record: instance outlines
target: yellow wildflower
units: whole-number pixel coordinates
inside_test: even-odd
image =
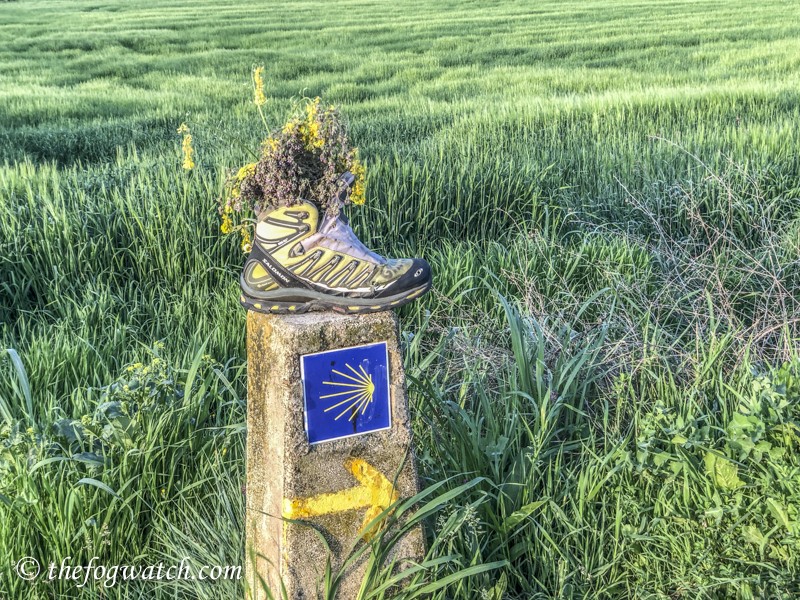
[[[358,205],[362,205],[366,202],[365,189],[365,184],[363,179],[357,179],[353,187],[353,190],[351,194],[351,203]]]
[[[220,228],[221,232],[226,235],[231,232],[232,226],[232,220],[228,213],[223,215],[222,222]]]
[[[324,145],[324,140],[320,135],[319,124],[317,117],[319,112],[320,98],[318,97],[306,105],[306,118],[302,125],[301,131],[306,148],[310,150],[322,148]]]
[[[260,66],[255,68],[253,72],[254,94],[254,102],[258,107],[263,106],[266,102],[266,98],[264,90],[264,84],[263,77],[264,67]]]
[[[182,148],[184,155],[183,168],[187,170],[191,170],[195,167],[195,163],[193,159],[194,150],[192,144],[192,137],[190,134],[183,137]]]
[[[357,153],[356,154],[352,161],[350,169],[355,178],[353,189],[350,196],[350,200],[353,204],[360,205],[364,204],[366,199],[365,193],[366,183],[366,169],[359,159]]]
[[[241,248],[243,252],[248,253],[252,250],[252,241],[250,233],[246,226],[240,230],[242,238],[241,244]]]
[[[255,174],[256,163],[249,163],[240,168],[236,176],[236,181],[240,183],[246,178]]]
[[[309,149],[316,149],[324,147],[324,139],[321,138],[319,134],[319,125],[317,121],[313,121],[305,124],[304,139],[305,146]]]
[[[255,174],[256,163],[251,163],[246,165],[245,165],[239,169],[231,184],[230,191],[230,197],[235,198],[239,198],[241,195],[241,185],[245,179]],[[226,205],[226,212],[230,212],[230,205]]]
[[[300,122],[297,118],[287,121],[282,130],[284,134],[291,134],[294,130],[300,126]]]
[[[192,136],[188,127],[185,123],[182,123],[176,132],[183,135],[182,145],[183,159],[183,168],[186,170],[191,170],[196,166],[193,158],[194,150],[192,143]]]
[[[321,98],[317,97],[315,99],[309,102],[306,107],[306,113],[308,121],[315,119],[319,109],[320,99]]]

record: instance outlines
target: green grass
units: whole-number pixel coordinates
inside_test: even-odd
[[[368,165],[368,203],[348,212],[363,241],[390,255],[422,254],[435,266],[435,291],[400,311],[419,462],[426,484],[446,494],[473,477],[479,480],[427,518],[433,568],[418,574],[420,587],[473,567],[474,574],[434,593],[441,598],[789,598],[797,595],[800,494],[798,357],[800,280],[800,16],[792,2],[542,2],[274,3],[191,2],[20,2],[0,3],[0,346],[19,353],[0,358],[0,555],[89,558],[98,551],[106,563],[194,557],[199,565],[243,563],[244,315],[238,305],[237,277],[243,258],[234,241],[221,238],[215,207],[227,172],[245,162],[264,134],[251,101],[250,68],[266,65],[269,120],[276,125],[295,98],[318,95],[341,106]],[[0,568],[0,598],[228,598],[244,592],[240,584],[120,587],[110,591],[28,585],[6,570]],[[191,125],[199,164],[190,174],[181,170],[179,123]],[[156,389],[110,416],[106,404]],[[374,589],[389,575],[375,572]]]

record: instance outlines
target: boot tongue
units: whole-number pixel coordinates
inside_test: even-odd
[[[348,188],[352,182],[352,176],[349,172],[344,174],[340,180],[341,191],[331,199],[324,214],[318,230],[320,233],[325,234],[337,228],[338,221],[341,221],[345,226],[349,225],[348,221],[342,212],[348,192]],[[350,175],[350,180],[345,177]]]
[[[326,238],[338,251],[348,253],[361,260],[369,260],[378,264],[385,264],[387,260],[369,249],[357,238],[352,230],[346,217],[342,211],[347,195],[347,191],[355,179],[351,173],[345,172],[340,179],[341,191],[332,199],[324,213],[316,234],[307,240],[308,245],[319,243]]]
[[[330,211],[326,211],[324,215],[317,234],[321,238],[325,238],[341,245],[337,250],[346,252],[361,260],[367,259],[379,264],[383,264],[387,261],[376,253],[370,250],[356,237],[349,224],[345,216],[339,210],[335,214]]]
[[[335,215],[332,211],[328,210],[324,214],[323,218],[318,230],[322,234],[327,234],[336,229],[338,220],[342,220],[346,225],[347,222],[341,212],[337,211]]]

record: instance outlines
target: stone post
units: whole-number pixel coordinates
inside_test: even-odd
[[[286,521],[282,517],[304,520],[323,534],[331,550],[332,567],[337,570],[365,524],[394,500],[414,495],[419,489],[410,440],[410,425],[396,317],[390,311],[364,315],[343,315],[327,312],[292,315],[269,315],[250,311],[247,318],[248,384],[246,522],[246,579],[249,587],[248,598],[264,600],[268,597],[258,582],[262,577],[276,598],[281,598],[281,580],[291,600],[315,599],[328,554],[317,533],[305,525]],[[395,557],[420,559],[424,552],[422,530],[416,530],[401,542]],[[354,598],[360,584],[362,565],[358,564],[346,574],[339,600]]]

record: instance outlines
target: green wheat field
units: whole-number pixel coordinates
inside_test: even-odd
[[[248,581],[97,584],[21,580],[13,570],[18,558],[107,564],[177,563],[186,556],[199,566],[244,564],[245,314],[238,304],[238,274],[245,259],[235,239],[220,236],[216,206],[229,171],[251,160],[266,132],[253,103],[252,68],[265,65],[267,122],[277,126],[298,99],[318,96],[341,107],[368,168],[367,204],[347,209],[355,231],[370,247],[391,256],[424,256],[435,269],[435,289],[399,313],[420,473],[426,489],[427,561],[399,587],[377,561],[365,578],[360,600],[395,597],[476,600],[570,598],[795,598],[800,596],[800,11],[796,2],[609,0],[565,1],[339,0],[308,2],[23,0],[0,3],[0,599],[242,599]],[[184,171],[177,128],[185,121],[192,130],[197,168]],[[332,600],[336,579],[320,567],[320,598]],[[380,535],[362,550],[383,557],[392,539]]]

